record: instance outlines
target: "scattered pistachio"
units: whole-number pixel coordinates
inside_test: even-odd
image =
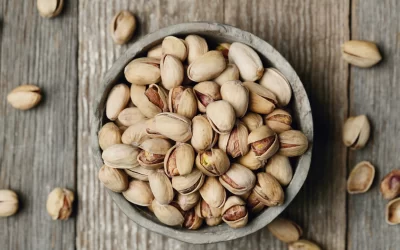
[[[300,240],[293,242],[289,244],[289,250],[321,250],[321,248],[317,245],[314,243],[307,240],[301,239],[303,240]]]
[[[353,40],[345,42],[342,46],[342,58],[346,61],[351,64],[362,68],[366,68],[371,67],[379,62],[382,58],[378,48],[373,42],[367,41]]]
[[[364,193],[368,191],[371,186],[374,179],[375,173],[375,169],[373,165],[369,162],[365,161],[361,161],[363,162],[358,163],[351,172],[348,179],[347,184],[347,189],[348,193],[353,194]]]
[[[30,109],[34,107],[40,102],[41,98],[40,88],[34,85],[28,84],[27,85],[23,85],[19,86],[11,91],[7,96],[7,100],[11,105],[14,108],[21,110],[26,110]]]
[[[365,115],[360,115],[353,117],[349,117],[346,121],[344,125],[343,132],[343,141],[346,146],[351,148],[352,149],[358,149],[363,148],[366,144],[369,138],[370,134],[370,125],[368,119]]]
[[[384,198],[388,200],[390,200],[400,195],[400,169],[395,169],[385,176],[381,182],[380,187],[380,191]]]
[[[49,215],[51,216],[53,220],[67,220],[70,216],[72,212],[72,208],[74,199],[74,193],[69,190],[64,188],[60,188],[58,187],[53,190],[52,190],[48,196],[46,207]]]
[[[47,18],[51,18],[56,16],[60,14],[62,10],[64,4],[64,0],[37,0],[37,7],[39,14],[43,17]]]
[[[272,221],[269,225],[267,225],[268,230],[278,239],[283,242],[287,243],[291,243],[299,240],[302,235],[302,231],[301,227],[294,222],[290,220],[281,217],[277,217],[276,219]]]
[[[14,191],[5,189],[0,189],[0,217],[6,217],[14,215],[18,210],[19,203],[17,194]]]
[[[111,35],[113,39],[116,44],[124,44],[128,42],[132,37],[136,29],[136,20],[133,14],[128,11],[124,10],[119,12],[118,12],[114,17],[110,25],[110,29]]]
[[[388,203],[386,206],[386,222],[390,225],[395,225],[400,224],[400,198],[396,198]]]

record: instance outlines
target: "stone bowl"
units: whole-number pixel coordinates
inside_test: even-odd
[[[301,188],[308,174],[311,161],[313,134],[313,126],[312,115],[309,101],[303,85],[295,71],[282,55],[269,44],[255,35],[231,26],[215,23],[199,22],[184,23],[167,27],[147,35],[132,45],[114,64],[105,75],[99,88],[97,98],[94,104],[95,110],[92,125],[92,147],[95,163],[99,169],[102,165],[101,151],[98,145],[97,134],[102,125],[106,122],[105,113],[106,100],[109,92],[114,85],[124,80],[123,69],[133,58],[146,55],[145,52],[152,47],[160,43],[164,37],[171,35],[184,37],[189,34],[197,34],[206,38],[208,42],[240,42],[248,45],[257,51],[263,61],[264,66],[275,67],[285,75],[291,84],[293,95],[290,106],[297,129],[301,130],[308,138],[310,146],[306,153],[293,161],[294,175],[292,180],[285,191],[285,201],[283,205],[266,209],[254,218],[250,219],[248,224],[244,227],[239,229],[233,229],[224,224],[213,227],[204,226],[197,230],[188,230],[184,228],[169,227],[162,224],[148,211],[129,203],[121,194],[108,191],[114,201],[125,214],[137,224],[154,232],[182,241],[195,244],[212,243],[231,240],[246,236],[263,228],[275,218],[290,204]]]

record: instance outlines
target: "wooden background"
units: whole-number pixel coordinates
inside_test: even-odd
[[[97,179],[97,170],[94,165],[90,148],[90,121],[93,110],[92,103],[103,75],[112,64],[130,45],[114,46],[107,27],[116,11],[127,9],[135,14],[139,22],[135,40],[148,33],[169,25],[190,21],[212,21],[229,24],[253,33],[273,45],[293,66],[302,80],[310,97],[315,123],[315,147],[311,171],[304,187],[285,213],[304,228],[305,237],[318,243],[325,249],[396,250],[400,244],[400,226],[387,226],[384,220],[384,207],[386,203],[379,194],[379,180],[393,168],[399,168],[400,132],[400,0],[306,0],[302,1],[284,0],[171,0],[167,1],[153,0],[68,0],[61,16],[48,20],[38,15],[34,1],[0,0],[0,188],[14,189],[20,197],[21,209],[14,217],[0,219],[0,249],[9,250],[41,249],[146,249],[189,249],[193,250],[234,249],[286,249],[285,245],[272,237],[266,229],[244,238],[225,243],[205,245],[191,245],[167,238],[138,227],[120,212]],[[371,69],[358,69],[349,66],[340,59],[340,44],[350,39],[360,39],[376,41],[383,55],[383,62]],[[367,113],[372,123],[372,137],[366,148],[356,152],[350,152],[341,144],[341,129],[346,116]],[[64,186],[76,191],[78,201],[72,218],[65,222],[52,222],[45,209],[47,195],[55,186]],[[377,167],[377,177],[372,189],[367,194],[350,196],[345,191],[346,178],[350,169],[360,160],[370,160]],[[44,98],[38,108],[25,112],[14,110],[6,101],[6,94],[21,83],[39,84],[44,93]]]

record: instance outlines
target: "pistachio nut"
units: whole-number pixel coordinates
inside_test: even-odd
[[[180,86],[178,87],[173,88],[169,91],[168,102],[169,111],[187,117],[188,119],[192,119],[197,113],[197,100],[194,93],[192,88],[189,88]]]
[[[60,14],[63,8],[64,2],[64,0],[37,0],[37,7],[39,14],[43,17],[47,18],[51,18],[56,16]]]
[[[247,205],[248,211],[250,211],[252,213],[258,213],[264,209],[265,207],[265,205],[259,200],[257,196],[254,192],[255,191],[251,191],[251,192],[247,199]]]
[[[191,173],[194,163],[195,159],[195,155],[193,147],[189,144],[185,143],[177,143],[176,145],[169,149],[165,157],[164,164],[164,170],[168,177],[183,175],[187,175],[187,174]]]
[[[104,150],[109,147],[116,144],[121,144],[121,133],[119,128],[112,122],[109,122],[102,126],[98,133],[98,139],[99,145],[102,150]]]
[[[274,94],[270,91],[264,87],[256,83],[252,82],[244,82],[243,85],[249,89],[249,110],[260,114],[268,114],[272,112],[275,108],[277,104],[277,100]]]
[[[212,81],[205,81],[199,83],[194,86],[193,90],[197,99],[198,109],[200,112],[205,113],[206,111],[206,107],[211,103],[215,101],[223,99],[222,98],[220,92],[220,86],[216,83]]]
[[[206,220],[207,225],[212,226],[220,224],[222,220],[221,216],[222,214],[222,207],[220,208],[213,207],[209,205],[206,201],[201,199],[195,208],[195,213],[201,218],[205,218]],[[215,219],[213,220],[207,221],[207,219]]]
[[[233,42],[230,47],[228,56],[230,63],[236,64],[238,68],[240,73],[240,77],[245,81],[255,81],[259,79],[263,76],[264,68],[260,58],[256,52],[253,49],[246,45],[238,42]]]
[[[156,115],[153,119],[148,122],[147,127],[147,131],[151,131],[153,133],[162,135],[168,138],[177,142],[185,142],[189,140],[192,136],[191,121],[187,118],[181,115],[173,113],[165,112]]]
[[[199,152],[196,158],[196,167],[202,171],[205,175],[210,176],[218,176],[222,175],[228,170],[230,166],[230,162],[228,157],[224,151],[220,149],[212,148],[211,149],[207,151]]]
[[[127,10],[123,10],[123,11],[118,12],[114,17],[110,25],[110,31],[112,38],[116,44],[120,44],[121,45],[127,43],[132,37],[136,29],[136,20],[133,14]]]
[[[119,193],[126,190],[128,186],[128,178],[127,174],[123,171],[122,170],[108,167],[104,164],[100,169],[98,175],[99,180],[103,183],[105,187],[113,191],[113,192],[117,192]]]
[[[380,191],[384,198],[389,200],[394,198],[400,195],[400,169],[395,169],[385,176],[381,182],[380,187]]]
[[[252,190],[255,185],[256,181],[256,177],[254,173],[249,169],[237,163],[233,163],[227,172],[219,177],[219,180],[224,187],[232,193],[236,195],[241,195]]]
[[[264,125],[256,129],[251,132],[248,137],[248,144],[250,144],[252,150],[260,161],[265,161],[275,154],[279,149],[279,144],[278,135],[271,129],[268,126]]]
[[[149,181],[149,175],[155,171],[155,170],[146,169],[146,168],[140,166],[138,167],[137,167],[129,169],[125,169],[123,170],[127,173],[126,174],[138,180],[145,181]]]
[[[268,230],[279,240],[286,243],[290,243],[299,240],[302,235],[303,231],[302,231],[301,227],[294,222],[290,220],[281,217],[277,217],[277,218],[267,225]]]
[[[215,78],[221,74],[225,70],[226,66],[226,62],[224,57],[221,52],[217,51],[209,51],[204,54],[200,56],[194,61],[190,64],[187,70],[187,74],[190,80],[197,82],[207,81]]]
[[[178,193],[176,197],[176,202],[183,211],[187,211],[195,207],[199,201],[200,199],[200,193],[198,192],[193,192],[193,193],[186,195],[185,195]]]
[[[308,147],[308,140],[306,136],[300,131],[296,130],[289,130],[283,132],[279,134],[280,147],[279,154],[289,157],[299,156],[303,154],[307,151]]]
[[[189,65],[193,62],[198,58],[207,52],[208,52],[208,47],[207,43],[205,39],[197,35],[188,35],[185,39],[186,44],[188,49],[188,54],[187,58]]]
[[[6,217],[14,215],[18,210],[19,203],[17,194],[14,191],[5,189],[0,189],[0,217]]]
[[[217,46],[216,50],[221,52],[223,55],[225,59],[229,59],[228,58],[229,51],[231,44],[227,43],[221,43]]]
[[[271,113],[269,114],[264,116],[264,120],[265,124],[278,134],[288,130],[292,129],[291,125],[292,123],[292,116],[287,111],[280,109],[276,109]]]
[[[207,119],[206,116],[202,115],[196,115],[192,120],[192,128],[193,134],[191,139],[191,143],[193,147],[197,152],[209,150],[210,149],[214,146],[218,139],[218,134],[212,129],[211,125]]]
[[[124,72],[125,77],[127,81],[133,84],[138,85],[147,85],[159,83],[161,79],[160,63],[159,59],[148,57],[144,57],[142,58],[137,58],[132,61],[125,67]]]
[[[223,208],[222,213],[222,220],[227,223],[230,227],[235,228],[239,228],[243,227],[247,224],[248,220],[248,213],[245,202],[237,196],[230,196],[227,200]]]
[[[154,58],[160,60],[161,60],[162,56],[162,44],[158,44],[160,45],[157,45],[148,50],[147,55],[147,57]]]
[[[127,85],[123,84],[116,84],[111,90],[108,96],[106,104],[106,117],[112,121],[116,120],[119,114],[127,105],[129,101],[129,88]]]
[[[283,186],[287,186],[290,182],[291,181],[293,176],[293,171],[289,160],[286,156],[278,155],[280,154],[276,154],[270,158],[266,164],[266,166],[265,171],[275,177],[279,183]]]
[[[168,205],[164,205],[160,204],[157,200],[153,200],[152,204],[152,208],[154,211],[154,213],[158,220],[164,224],[171,226],[182,226],[185,220],[184,218],[183,211],[181,211],[179,207],[176,203],[172,202],[172,203]]]
[[[216,177],[207,177],[203,185],[199,190],[200,194],[204,201],[206,201],[211,207],[215,207],[220,208],[224,206],[227,197],[226,192],[224,188],[221,184]]]
[[[229,81],[232,81],[239,80],[239,71],[236,65],[234,64],[227,64],[227,66],[225,70],[217,77],[213,80],[215,82],[221,86],[225,83]]]
[[[292,93],[292,92],[289,81],[287,79],[281,72],[274,68],[266,68],[263,76],[260,80],[259,83],[275,95],[276,98],[279,106],[283,107],[288,105],[291,99]]]
[[[375,169],[373,165],[369,162],[367,161],[362,161],[356,165],[350,173],[349,177],[347,181],[347,189],[348,193],[352,194],[356,194],[363,193],[367,192],[370,188],[374,179],[375,173]]]
[[[347,62],[353,65],[358,67],[365,68],[371,67],[379,62],[382,58],[378,48],[375,43],[368,41],[355,40],[351,40],[344,43],[341,48],[342,50],[342,58]]]
[[[159,113],[168,111],[167,99],[167,95],[166,90],[156,84],[152,84],[147,87],[145,86],[136,85],[132,84],[131,89],[131,93],[130,91],[132,101],[138,108],[142,114],[149,118],[153,117]]]
[[[353,117],[349,117],[346,121],[344,125],[343,132],[343,141],[346,146],[351,148],[352,149],[359,149],[363,148],[366,144],[369,138],[370,134],[370,124],[368,118],[364,115],[360,115]]]
[[[193,171],[187,175],[177,176],[172,177],[172,187],[181,194],[186,195],[188,195],[195,192],[201,188],[204,182],[204,178],[205,178],[202,172],[196,169],[193,169]]]
[[[183,227],[188,228],[186,229],[194,230],[199,229],[203,222],[203,218],[201,218],[195,213],[194,209],[190,209],[192,210],[187,211],[184,216],[185,217],[184,220]]]
[[[137,107],[130,107],[124,109],[119,113],[118,118],[119,123],[123,125],[128,127],[146,119],[146,118]]]
[[[174,197],[174,193],[170,179],[165,175],[164,171],[160,170],[159,170],[152,172],[149,176],[148,175],[150,188],[155,198],[159,204],[166,205],[170,203],[173,199]]]
[[[160,66],[161,72],[161,78],[162,82],[161,83],[164,88],[168,90],[181,85],[183,81],[184,77],[184,68],[182,62],[177,58],[171,55],[166,54],[162,57]]]
[[[216,226],[222,223],[222,216],[217,217],[205,218],[205,221],[208,226]]]
[[[207,106],[206,110],[206,114],[209,121],[211,125],[215,132],[219,134],[225,134],[230,133],[230,132],[233,128],[235,124],[236,118],[235,112],[232,106],[227,102],[223,100],[219,100],[211,103]]]
[[[151,138],[150,137],[146,132],[147,126],[146,120],[144,120],[128,127],[123,133],[121,139],[122,143],[126,144],[130,144],[134,146],[138,146],[146,140]]]
[[[249,147],[247,143],[248,135],[248,131],[246,127],[242,122],[238,121],[236,123],[234,127],[229,134],[222,134],[219,136],[218,147],[228,154],[234,158],[247,154],[249,150]]]
[[[143,167],[147,169],[153,170],[158,169],[162,167],[164,163],[164,158],[168,151],[172,146],[168,140],[159,138],[154,138],[146,140],[139,146],[142,150],[137,156],[137,160],[139,164]]]
[[[162,46],[162,54],[165,55],[170,55],[174,56],[180,60],[185,61],[187,57],[188,53],[186,42],[182,39],[172,36],[168,36],[163,39]]]
[[[400,198],[396,198],[389,202],[386,206],[386,214],[385,212],[386,222],[390,225],[395,225],[400,224]]]
[[[312,242],[307,240],[302,239],[297,241],[296,241],[289,244],[288,249],[289,250],[321,250],[321,248],[319,246]]]
[[[16,109],[22,110],[26,110],[30,109],[34,107],[40,102],[41,98],[40,88],[34,85],[28,84],[26,85],[22,85],[17,87],[10,92],[7,96],[7,100],[12,107]]]
[[[282,205],[284,201],[284,193],[282,188],[278,181],[271,175],[267,173],[265,173],[259,172],[261,173],[257,173],[257,182],[254,188],[254,192],[258,199],[265,205],[270,207]]]
[[[262,126],[263,124],[263,118],[258,114],[251,112],[247,112],[241,119],[241,120],[246,126],[250,132]]]
[[[129,182],[128,189],[123,192],[122,193],[125,199],[132,203],[136,205],[143,206],[147,206],[151,205],[154,198],[152,191],[151,191],[149,183],[139,180],[133,180]]]
[[[64,188],[60,188],[58,187],[54,189],[49,193],[46,205],[47,210],[48,214],[52,217],[53,220],[66,220],[70,217],[72,210],[72,206],[74,199],[74,193],[69,190]]]
[[[113,168],[120,168],[122,169],[138,167],[139,165],[138,160],[137,162],[137,157],[139,154],[139,149],[136,147],[130,145],[120,144],[115,144],[105,149],[102,154],[102,158],[105,164],[106,165]]]
[[[262,168],[264,165],[264,161],[259,160],[254,151],[250,150],[247,154],[238,158],[238,163],[248,168],[253,171]]]
[[[221,92],[222,100],[226,101],[232,106],[235,111],[236,117],[242,117],[246,114],[248,106],[249,100],[249,93],[248,89],[244,86],[243,85],[241,81],[237,80],[233,81],[229,81],[225,83],[222,86],[220,92]]]

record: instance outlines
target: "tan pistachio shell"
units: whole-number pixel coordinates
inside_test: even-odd
[[[237,196],[230,196],[227,200],[223,208],[222,213],[222,220],[230,226],[230,227],[235,228],[239,228],[243,227],[247,224],[248,220],[248,213],[245,202]]]
[[[302,239],[297,241],[296,241],[289,244],[288,249],[289,250],[321,250],[321,248],[319,246],[312,242],[307,240]]]
[[[161,59],[161,64],[160,64],[162,85],[165,89],[169,90],[182,84],[184,77],[184,68],[182,62],[177,58],[171,55],[165,54]]]
[[[197,156],[195,161],[196,165],[197,168],[202,171],[205,175],[210,176],[219,176],[223,174],[228,170],[230,166],[230,162],[228,157],[224,151],[220,149],[212,148],[210,150],[202,152],[199,152]]]
[[[145,181],[149,181],[149,180],[148,176],[156,170],[152,170],[144,168],[140,166],[130,169],[125,169],[123,170],[127,173],[126,174],[138,180]]]
[[[152,131],[153,133],[157,133],[177,142],[185,142],[191,139],[192,135],[191,120],[181,115],[173,113],[167,112],[157,114],[154,118],[147,123],[147,131]]]
[[[207,52],[208,52],[208,47],[207,43],[205,39],[197,35],[188,35],[185,39],[186,44],[188,49],[188,54],[187,58],[189,65],[193,62],[198,58]]]
[[[209,121],[211,125],[215,132],[219,134],[223,134],[230,133],[230,132],[233,128],[235,124],[236,118],[235,112],[232,106],[227,102],[223,100],[219,100],[211,103],[207,106],[206,110],[206,114]]]
[[[139,165],[138,160],[137,162],[137,157],[139,153],[139,149],[136,147],[130,145],[120,144],[116,144],[111,146],[104,150],[102,154],[102,158],[105,164],[106,165],[113,168],[121,168],[121,169],[138,167]]]
[[[200,193],[197,191],[190,194],[186,195],[185,195],[178,193],[176,197],[176,202],[183,211],[187,211],[195,207],[199,201],[200,199]]]
[[[149,50],[148,49],[147,56],[147,57],[151,58],[155,58],[156,59],[161,60],[162,56],[162,44],[159,44],[153,47]]]
[[[212,81],[205,81],[199,83],[194,86],[193,91],[197,100],[197,104],[199,112],[205,113],[206,111],[206,107],[211,103],[218,100],[221,100],[222,98],[220,91],[220,86],[216,83]]]
[[[105,187],[113,191],[113,192],[117,192],[119,193],[126,190],[128,187],[128,179],[127,174],[123,171],[122,170],[108,167],[104,164],[100,169],[98,175],[99,180],[103,183]]]
[[[391,200],[386,206],[386,211],[385,215],[386,222],[390,225],[395,225],[400,224],[400,198],[398,198]]]
[[[265,124],[278,134],[292,129],[291,125],[292,123],[292,117],[289,112],[286,111],[281,109],[276,109],[271,113],[269,114],[264,116],[264,120]]]
[[[254,192],[255,191],[251,191],[251,192],[247,199],[246,198],[247,203],[247,207],[249,212],[252,213],[256,213],[254,214],[261,212],[265,207],[265,205],[259,200],[257,196]]]
[[[147,87],[145,86],[136,85],[132,84],[130,93],[132,101],[138,108],[143,115],[149,118],[153,117],[159,113],[168,111],[168,107],[166,90],[156,84],[152,84]]]
[[[106,117],[112,121],[116,120],[119,114],[127,105],[129,101],[129,88],[127,85],[123,84],[116,84],[111,90],[108,96],[106,104]]]
[[[221,86],[225,83],[229,81],[239,80],[239,70],[235,64],[228,64],[225,70],[217,77],[213,80],[215,82]]]
[[[158,170],[153,172],[148,176],[150,188],[155,198],[159,204],[166,205],[170,203],[173,199],[174,197],[174,193],[170,179],[165,175],[164,171],[162,171]]]
[[[293,177],[293,171],[289,160],[286,156],[278,155],[280,154],[276,154],[270,158],[266,164],[266,166],[265,171],[275,177],[282,186],[286,186],[289,184]]]
[[[0,189],[0,214],[0,218],[3,217],[8,217],[14,215],[18,210],[19,205],[18,196],[14,191],[6,189]]]
[[[205,221],[208,226],[216,226],[222,223],[222,218],[221,216],[219,217],[205,218]]]
[[[127,10],[123,10],[123,11],[118,12],[114,17],[110,25],[110,31],[112,38],[116,44],[120,44],[121,45],[127,43],[132,37],[136,29],[136,20],[133,14]]]
[[[124,72],[125,77],[127,80],[129,82],[136,85],[147,85],[159,83],[161,81],[160,60],[155,58],[145,57],[139,58],[133,60],[125,67]]]
[[[195,213],[194,209],[192,209],[187,212],[186,212],[184,216],[185,218],[183,225],[183,227],[184,227],[191,230],[195,230],[201,227],[201,226],[203,222],[203,218],[201,218]]]
[[[128,189],[123,192],[122,193],[126,200],[136,205],[143,206],[149,206],[152,202],[155,199],[151,190],[148,182],[146,182],[138,180],[133,180],[129,182]]]
[[[277,100],[279,106],[283,107],[288,105],[291,99],[292,93],[292,92],[289,81],[287,79],[281,72],[274,68],[265,68],[263,77],[260,79],[259,83],[270,91],[274,94]]]
[[[256,129],[251,132],[248,137],[248,142],[251,146],[251,152],[252,150],[260,161],[265,161],[274,155],[279,149],[279,144],[278,135],[271,129],[268,126],[264,125]]]
[[[248,142],[247,144],[248,135],[248,131],[246,127],[242,122],[238,121],[237,121],[234,128],[233,128],[229,134],[221,134],[219,137],[218,143],[218,147],[228,154],[229,155],[234,158],[245,155],[248,153],[249,149]]]
[[[166,37],[165,37],[162,43],[162,51],[163,55],[170,55],[174,56],[180,60],[185,61],[187,57],[188,53],[187,46],[185,41],[179,38],[172,36],[168,36]]]
[[[253,171],[261,168],[264,166],[264,162],[258,159],[254,152],[255,151],[250,150],[247,154],[238,158],[238,163],[248,168]]]
[[[281,217],[277,217],[277,218],[267,225],[268,230],[279,240],[286,243],[290,243],[299,240],[303,233],[301,227],[294,222],[290,220]]]
[[[210,206],[205,200],[201,199],[200,200],[196,206],[195,209],[196,214],[201,218],[207,218],[205,219],[216,218],[220,218],[221,221],[223,219],[221,218],[222,212],[223,207],[219,208]],[[217,219],[217,221],[214,221],[215,225],[219,224]],[[207,225],[210,225],[208,222]]]
[[[121,139],[123,144],[129,144],[134,146],[138,146],[144,142],[145,140],[150,139],[150,137],[147,133],[146,130],[147,126],[146,121],[148,120],[144,120],[128,127],[123,133]]]
[[[177,143],[176,145],[169,149],[165,156],[164,163],[164,170],[168,177],[171,177],[181,175],[186,175],[192,172],[195,159],[195,155],[193,147],[189,144],[185,143]]]
[[[226,62],[224,57],[221,52],[213,50],[214,51],[209,51],[199,57],[188,66],[187,73],[189,79],[195,82],[200,82],[210,80],[215,78],[221,74],[225,70],[226,66]]]
[[[254,173],[249,169],[237,163],[233,163],[227,172],[219,177],[219,180],[224,187],[232,193],[236,195],[241,195],[252,190],[255,185],[256,181],[256,177]]]
[[[152,203],[152,208],[154,211],[154,213],[158,220],[164,224],[171,226],[181,226],[184,222],[184,217],[183,213],[179,210],[179,206],[177,204],[173,203],[169,205],[164,205],[160,204],[156,199]]]
[[[41,16],[47,18],[51,18],[59,15],[61,12],[63,8],[64,4],[64,0],[51,0],[53,1],[45,0],[37,0],[37,8],[40,15]]]
[[[343,128],[343,141],[346,146],[351,148],[352,149],[358,149],[363,148],[366,144],[369,138],[370,134],[370,124],[368,118],[364,115],[361,115],[353,117],[349,117],[346,121]]]
[[[394,170],[393,170],[382,179],[380,186],[380,191],[383,197],[388,200],[392,199],[396,197],[400,194],[400,169],[396,169]]]
[[[280,147],[279,154],[289,157],[293,157],[302,155],[303,154],[307,151],[308,147],[308,140],[306,136],[300,131],[296,130],[289,130],[283,132],[279,134]]]
[[[342,58],[346,61],[351,64],[362,68],[366,68],[371,67],[379,62],[382,58],[378,48],[375,43],[368,41],[355,40],[351,40],[344,43],[341,48],[342,50]]]
[[[236,117],[241,118],[239,117],[243,117],[246,113],[248,108],[249,100],[249,92],[247,88],[243,85],[241,81],[237,80],[233,81],[229,81],[225,83],[222,86],[220,92],[221,92],[222,100],[226,101],[232,106],[235,111]]]
[[[25,84],[27,85],[22,85],[17,87],[10,92],[7,96],[7,100],[10,105],[14,108],[21,110],[27,110],[32,108],[36,106],[40,101],[42,97],[41,92],[40,94],[40,89],[38,86],[30,84]]]
[[[256,185],[254,189],[255,194],[257,197],[264,205],[272,207],[273,206],[278,206],[283,204],[284,200],[284,192],[281,186],[277,180],[271,175],[267,173],[265,173],[259,172],[261,173],[257,173],[257,181]]]
[[[172,187],[177,191],[182,194],[187,195],[195,192],[201,188],[204,182],[205,177],[204,176],[202,172],[196,169],[193,169],[192,172],[186,175],[178,176],[174,176],[172,179]]]
[[[68,189],[64,188],[57,187],[50,192],[47,199],[46,206],[48,214],[52,217],[53,220],[67,220],[70,216],[72,212],[73,206],[74,197],[74,193]]]
[[[246,126],[250,132],[262,126],[263,124],[263,118],[259,114],[251,112],[247,112],[241,119],[241,120]]]
[[[140,165],[145,168],[152,170],[154,170],[162,167],[164,163],[164,158],[168,151],[172,146],[170,142],[168,140],[159,138],[152,138],[154,139],[149,139],[145,141],[139,146],[142,150],[137,156],[137,160]]]
[[[275,108],[277,103],[277,100],[274,94],[264,87],[254,82],[244,82],[243,85],[248,88],[249,92],[249,110],[260,114],[268,114],[272,112]]]
[[[230,45],[228,57],[230,63],[234,63],[238,67],[240,74],[241,78],[246,81],[255,81],[259,79],[263,76],[264,68],[260,58],[256,52],[250,47],[242,43],[235,42]]]
[[[146,119],[146,118],[137,107],[131,107],[123,109],[120,113],[119,112],[118,119],[119,123],[123,125],[128,127],[142,121]]]
[[[169,111],[173,113],[176,113],[183,116],[187,117],[188,119],[192,119],[197,113],[197,100],[194,93],[192,88],[189,88],[180,86],[178,87],[172,88],[169,92],[168,99],[168,103]]]
[[[227,197],[226,192],[224,188],[221,184],[216,177],[207,177],[203,185],[199,190],[201,196],[211,207],[215,207],[219,208],[224,206]]]
[[[99,145],[102,150],[104,150],[109,147],[116,144],[121,144],[121,133],[119,128],[112,122],[108,122],[99,130],[98,135],[98,139]]]
[[[206,117],[207,116],[201,115],[196,115],[192,120],[192,127],[193,135],[191,139],[191,143],[193,147],[197,152],[209,150],[210,149],[214,146],[218,139],[218,135],[212,128],[210,123]]]
[[[348,193],[353,194],[365,193],[369,190],[373,182],[375,174],[375,169],[373,165],[369,162],[367,161],[362,161],[356,165],[350,173],[349,177],[347,181],[347,189]]]

